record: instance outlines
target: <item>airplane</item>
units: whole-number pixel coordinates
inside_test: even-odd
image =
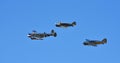
[[[66,27],[64,28],[68,27],[72,26],[72,27],[76,25],[76,22],[75,21],[71,23],[62,23],[60,22],[56,24],[56,27]]]
[[[98,40],[90,40],[86,39],[86,41],[82,44],[86,45],[91,46],[96,46],[100,44],[104,44],[107,43],[107,39],[105,37],[104,39],[100,41]]]
[[[43,38],[47,37],[52,36],[56,37],[57,35],[57,33],[53,30],[51,30],[51,33],[44,33],[46,32],[42,33],[37,33],[34,29],[31,34],[30,32],[27,36],[32,40],[43,40]]]

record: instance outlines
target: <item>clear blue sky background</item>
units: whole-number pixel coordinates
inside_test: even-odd
[[[120,63],[120,0],[0,0],[0,63]],[[39,32],[50,32],[51,29],[53,29],[57,32],[58,36],[56,38],[52,37],[45,38],[44,40],[36,40],[38,41],[30,40],[27,36],[27,34],[33,30],[37,30]],[[108,39],[108,43],[104,45],[99,45],[98,47],[94,47],[84,46],[82,43],[86,40],[84,39],[88,39],[103,40],[101,39],[106,38]],[[54,24],[60,21],[63,22],[69,22],[76,21],[77,25],[74,27],[66,28],[68,29],[62,28],[56,28]]]

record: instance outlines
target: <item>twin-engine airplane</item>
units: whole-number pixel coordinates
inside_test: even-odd
[[[30,40],[43,40],[43,38],[47,37],[52,36],[56,37],[57,35],[57,33],[53,30],[51,30],[51,33],[44,33],[46,32],[42,33],[38,33],[34,30],[33,32],[28,34],[27,36],[30,38],[32,39]]]
[[[104,39],[100,41],[98,40],[90,40],[86,39],[86,41],[82,44],[92,46],[96,46],[100,44],[104,44],[107,43],[107,39],[105,37]]]
[[[76,22],[75,21],[71,23],[62,23],[60,22],[56,24],[56,27],[68,27],[72,26],[72,27],[76,25]]]

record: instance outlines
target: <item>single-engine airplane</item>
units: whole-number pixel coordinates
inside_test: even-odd
[[[56,37],[57,35],[57,33],[53,30],[51,30],[51,33],[44,33],[46,32],[42,33],[37,33],[34,29],[34,32],[33,30],[31,34],[30,32],[27,36],[30,38],[32,39],[30,40],[43,40],[43,38],[47,37],[52,36]]]
[[[100,44],[104,44],[107,43],[107,39],[105,37],[104,39],[100,41],[98,40],[90,40],[86,39],[86,41],[82,44],[92,46],[96,46]]]
[[[56,27],[68,27],[72,26],[72,27],[76,25],[76,22],[75,21],[71,23],[62,23],[60,22],[56,24]]]

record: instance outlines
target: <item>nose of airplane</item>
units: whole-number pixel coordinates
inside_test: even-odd
[[[56,24],[56,27],[59,27],[61,25]]]
[[[31,37],[31,35],[29,34],[26,36]]]
[[[87,45],[89,44],[85,42],[82,44]]]

